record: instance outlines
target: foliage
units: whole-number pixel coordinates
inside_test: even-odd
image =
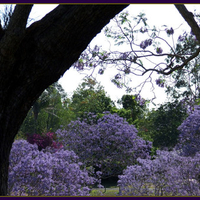
[[[86,78],[78,87],[74,93],[72,97],[71,102],[68,107],[74,112],[76,116],[75,119],[80,118],[82,119],[86,117],[85,113],[91,112],[96,114],[100,113],[100,114],[104,112],[105,111],[110,111],[114,104],[111,99],[107,96],[105,91],[103,87],[93,79],[89,78]]]
[[[193,112],[186,118],[178,128],[178,129],[180,132],[178,143],[176,147],[181,153],[181,155],[188,156],[193,156],[198,152],[200,151],[200,128],[200,106],[195,106],[195,108]]]
[[[124,109],[129,110],[130,110],[131,114],[132,124],[137,118],[141,117],[144,112],[144,111],[146,108],[146,102],[142,97],[141,99],[140,95],[131,95],[125,94],[127,95],[123,95],[121,99],[121,103],[122,103]]]
[[[13,144],[11,151],[10,157],[9,176],[8,184],[9,188],[9,195],[20,196],[84,196],[88,196],[90,191],[89,185],[95,184],[95,179],[89,176],[88,173],[85,169],[81,169],[83,165],[79,162],[78,158],[74,152],[62,149],[56,151],[50,147],[39,151],[36,144],[33,145],[24,140],[16,140]]]
[[[177,129],[182,122],[187,116],[187,110],[183,104],[182,103],[182,102],[175,101],[173,102],[169,102],[159,106],[158,109],[150,111],[144,118],[137,121],[137,127],[139,131],[139,135],[146,139],[153,141],[153,146],[156,148],[173,148],[177,143],[180,132]]]
[[[162,75],[160,80],[164,80],[165,82],[164,86],[167,93],[170,98],[183,101],[188,105],[192,106],[192,105],[200,96],[200,87],[199,83],[200,77],[199,71],[200,67],[199,62],[200,57],[196,56],[193,60],[189,62],[185,65],[184,69],[174,71],[169,78],[163,76]],[[177,42],[175,51],[177,55],[187,54],[189,55],[197,51],[198,45],[199,47],[198,42],[195,37],[192,33],[186,33],[186,31],[183,35],[179,36],[178,42]],[[177,57],[173,65],[179,64],[182,62],[183,58],[180,56],[181,57]],[[172,58],[173,57],[169,56],[168,55],[167,62],[171,62]]]
[[[61,140],[65,149],[72,150],[78,155],[81,161],[85,166],[90,167],[95,167],[95,169],[101,171],[101,178],[107,178],[111,176],[115,176],[121,174],[123,169],[128,165],[135,164],[137,157],[145,158],[149,158],[151,149],[151,142],[146,141],[137,136],[137,130],[134,125],[129,125],[124,119],[120,117],[116,114],[106,114],[101,118],[97,120],[96,119],[97,116],[91,113],[86,121],[81,121],[77,120],[69,124],[65,130],[58,129],[56,133],[58,138],[60,142]],[[90,123],[88,123],[88,119],[90,119]]]
[[[63,119],[67,120],[65,115],[69,113],[64,109],[63,102],[66,102],[68,100],[65,92],[61,85],[56,82],[47,88],[36,101],[27,115],[20,129],[19,133],[23,134],[30,133],[30,134],[37,133],[52,131],[56,130],[62,125]]]
[[[200,171],[199,167],[200,163],[200,156],[198,153],[194,158],[188,157],[183,157],[179,155],[174,151],[157,151],[157,156],[154,160],[137,158],[138,164],[136,165],[128,166],[126,170],[124,170],[123,175],[119,176],[118,186],[120,187],[120,195],[137,196],[196,196],[200,195],[200,184],[198,179],[199,177]]]

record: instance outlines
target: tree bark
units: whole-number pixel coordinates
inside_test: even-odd
[[[7,187],[9,160],[9,156],[13,141],[30,108],[43,91],[50,85],[58,80],[70,67],[79,57],[82,52],[101,29],[118,13],[128,5],[60,5],[39,21],[33,23],[30,27],[26,28],[27,19],[33,5],[17,5],[11,18],[9,25],[0,41],[0,195],[3,196],[7,195]]]
[[[199,43],[200,43],[200,28],[194,18],[194,17],[193,13],[189,12],[185,6],[186,5],[178,4],[176,5],[175,6],[181,15],[185,20],[191,28],[191,29],[193,33],[196,37]]]

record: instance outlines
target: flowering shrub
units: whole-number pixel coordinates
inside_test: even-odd
[[[181,155],[188,156],[193,156],[198,152],[200,151],[200,106],[195,106],[194,112],[190,114],[183,122],[178,128],[179,132],[180,130],[179,140],[178,145],[177,143],[176,149],[179,149],[181,154]]]
[[[10,156],[9,176],[8,185],[9,191],[9,195],[20,196],[28,195],[29,196],[85,196],[89,195],[90,188],[88,186],[95,183],[95,179],[89,176],[87,171],[82,169],[82,164],[78,162],[78,158],[73,151],[64,150],[63,148],[56,152],[52,147],[48,147],[39,151],[36,144],[33,145],[24,140],[18,140],[13,143]]]
[[[138,164],[136,165],[128,166],[122,175],[119,176],[118,186],[120,187],[120,195],[139,196],[148,196],[152,195],[159,196],[194,196],[200,195],[200,184],[198,180],[200,171],[199,164],[200,166],[200,153],[193,158],[189,157],[184,157],[179,155],[175,152],[163,151],[157,151],[157,156],[154,160],[137,158]]]
[[[87,122],[78,120],[70,123],[67,128],[67,130],[63,130],[59,129],[56,133],[59,140],[61,140],[65,149],[72,150],[78,155],[81,160],[87,167],[91,165],[102,172],[102,178],[106,178],[110,176],[115,176],[121,174],[123,170],[127,165],[131,165],[135,163],[138,157],[143,158],[150,158],[150,152],[152,147],[151,143],[144,140],[137,136],[137,130],[134,125],[129,125],[124,119],[120,117],[116,114],[106,114],[101,118],[96,121],[96,115],[91,115],[87,118]]]
[[[62,144],[55,141],[56,140],[56,136],[55,133],[49,132],[47,134],[43,133],[42,135],[36,134],[27,134],[27,140],[30,144],[34,144],[36,143],[38,147],[39,150],[45,149],[48,146],[50,146],[56,149],[58,149],[62,147]]]

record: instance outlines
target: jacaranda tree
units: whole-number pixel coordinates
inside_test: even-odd
[[[193,112],[186,118],[178,128],[178,129],[180,132],[180,134],[178,140],[178,144],[176,145],[176,149],[178,149],[180,151],[181,155],[188,156],[193,156],[198,152],[200,152],[200,106],[198,106],[196,105]]]
[[[126,170],[124,170],[123,175],[119,176],[118,186],[120,187],[120,195],[137,196],[200,196],[200,186],[199,177],[200,171],[199,167],[200,163],[200,155],[198,154],[194,157],[188,157],[180,156],[177,152],[173,151],[157,151],[157,156],[153,159],[143,159],[139,158],[137,159],[138,163],[137,165],[128,166]]]
[[[50,147],[43,149],[39,152],[37,144],[31,144],[25,140],[16,140],[13,144],[11,151],[10,158],[9,172],[8,185],[8,194],[15,196],[88,196],[91,189],[90,186],[96,182],[95,178],[89,176],[88,171],[84,169],[79,161],[78,156],[72,151],[61,149],[57,149]]]
[[[96,171],[100,170],[102,179],[122,174],[123,169],[125,169],[127,165],[131,165],[135,163],[138,157],[143,158],[150,158],[150,152],[152,147],[151,142],[146,141],[141,138],[137,135],[137,130],[134,125],[130,125],[121,117],[116,114],[106,114],[101,118],[97,120],[97,116],[91,113],[90,113],[88,119],[84,121],[80,121],[78,120],[70,123],[65,130],[58,129],[56,133],[57,137],[62,143],[65,149],[69,150],[73,150],[79,157],[86,167],[94,167]]]

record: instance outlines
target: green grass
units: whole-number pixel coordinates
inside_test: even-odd
[[[90,194],[92,196],[116,196],[119,192],[119,187],[117,185],[117,180],[119,180],[115,177],[116,178],[112,177],[114,178],[110,178],[108,179],[102,180],[101,184],[105,187],[103,188],[93,188]]]
[[[103,187],[102,189],[97,188],[93,188],[90,194],[92,196],[116,196],[119,192],[119,188],[117,187],[118,188],[114,188],[110,187],[112,188],[106,188],[106,191]]]

